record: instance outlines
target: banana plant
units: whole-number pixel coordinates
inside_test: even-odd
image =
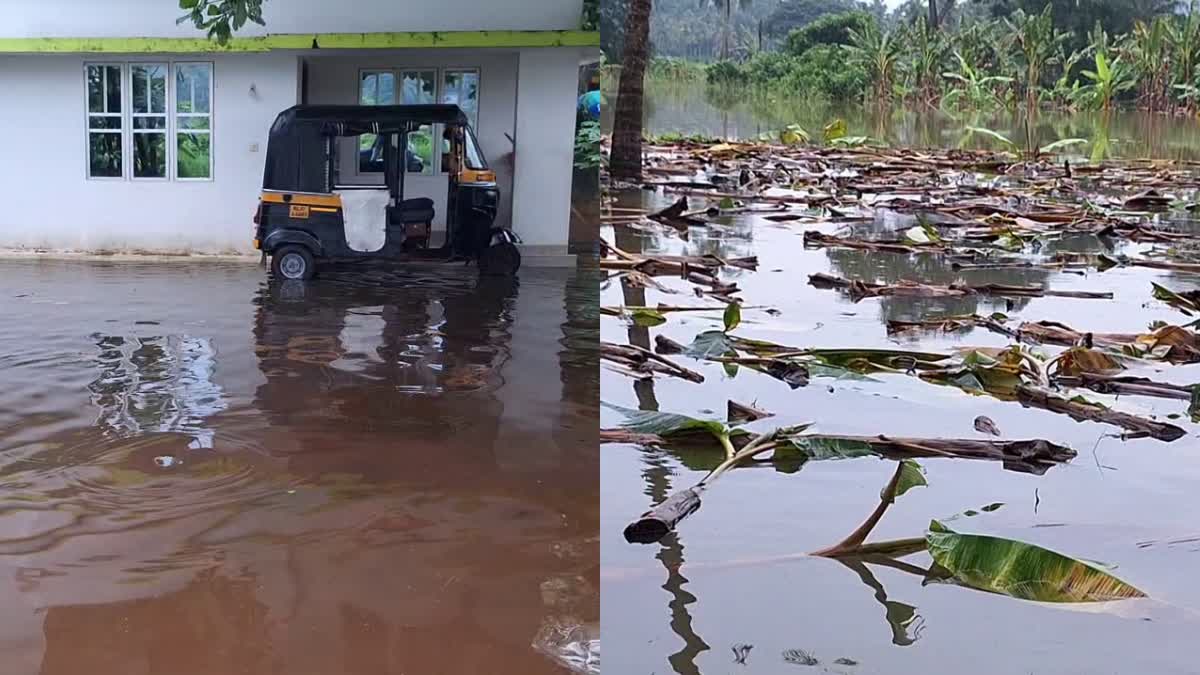
[[[942,102],[944,107],[953,107],[977,109],[989,109],[1002,106],[1005,102],[998,92],[998,86],[1013,83],[1013,78],[1004,76],[985,75],[979,70],[971,66],[960,51],[956,50],[952,53],[960,66],[957,72],[943,72],[943,78],[955,83],[952,89],[944,95]]]
[[[1133,88],[1136,84],[1132,74],[1122,62],[1119,56],[1110,65],[1104,52],[1098,51],[1094,56],[1095,70],[1083,70],[1082,75],[1091,82],[1083,88],[1084,94],[1091,101],[1092,107],[1102,110],[1110,110],[1115,96],[1121,92]]]
[[[1019,9],[1005,22],[1012,35],[1011,39],[1017,50],[1023,63],[1025,74],[1024,84],[1027,110],[1031,112],[1037,108],[1037,92],[1046,67],[1054,63],[1058,58],[1057,54],[1059,46],[1069,38],[1070,34],[1057,30],[1054,26],[1051,14],[1051,4],[1047,4],[1044,10],[1037,14],[1028,14]]]
[[[852,62],[859,64],[866,70],[873,84],[874,100],[882,106],[890,102],[893,96],[897,67],[902,50],[895,32],[890,30],[882,30],[873,22],[869,22],[863,28],[848,28],[850,43],[846,48]]]

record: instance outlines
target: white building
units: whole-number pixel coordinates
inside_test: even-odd
[[[496,172],[503,196],[497,222],[513,227],[531,253],[565,253],[569,218],[578,66],[597,55],[598,33],[579,30],[583,0],[265,0],[265,27],[248,23],[225,48],[207,40],[190,22],[178,23],[178,0],[4,0],[0,11],[0,182],[9,196],[0,212],[0,250],[13,248],[93,252],[252,253],[252,217],[260,191],[268,129],[279,112],[298,103],[326,104],[456,102],[472,117],[483,152]],[[435,230],[444,223],[446,180],[431,152],[426,165],[406,177],[406,197],[429,196],[437,203]],[[354,166],[357,147],[349,142],[341,150]],[[363,170],[362,182],[379,180]]]

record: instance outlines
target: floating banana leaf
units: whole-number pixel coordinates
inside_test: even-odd
[[[707,433],[717,438],[728,437],[731,430],[726,424],[718,420],[706,420],[675,413],[637,410],[605,403],[605,406],[622,414],[625,418],[620,427],[633,432],[652,435],[667,439],[699,433]]]
[[[926,538],[929,552],[937,564],[952,574],[958,582],[982,590],[1034,601],[1067,603],[1094,602],[1146,597],[1143,592],[1093,565],[1034,545],[1003,538],[954,532],[937,520],[932,520]]]

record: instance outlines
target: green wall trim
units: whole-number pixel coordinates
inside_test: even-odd
[[[470,31],[351,33],[273,34],[256,37],[235,37],[223,46],[203,38],[0,38],[0,53],[179,53],[264,52],[274,50],[437,48],[472,48],[599,47],[599,32],[575,30],[570,31]]]

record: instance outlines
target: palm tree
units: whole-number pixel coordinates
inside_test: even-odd
[[[652,0],[631,0],[626,14],[624,47],[615,113],[610,158],[610,173],[612,177],[630,180],[640,180],[642,169],[642,137],[644,76],[648,58],[649,22]]]

